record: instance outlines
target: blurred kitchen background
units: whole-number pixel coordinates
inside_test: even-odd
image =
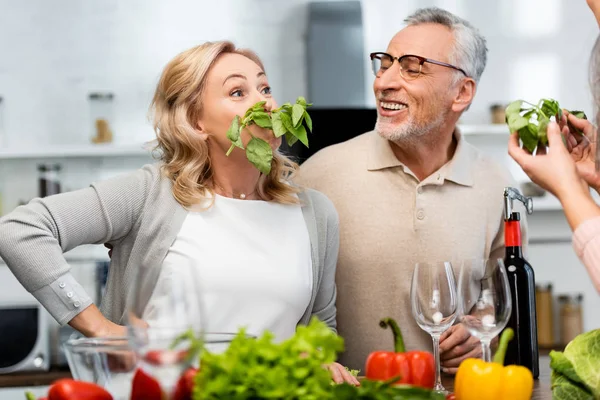
[[[556,98],[564,108],[582,109],[591,117],[593,110],[588,87],[588,58],[599,29],[584,0],[412,0],[315,1],[303,0],[49,0],[0,1],[0,214],[5,214],[36,196],[78,189],[152,161],[150,153],[142,146],[154,136],[146,113],[162,67],[180,51],[208,40],[228,39],[256,51],[263,60],[276,98],[281,103],[303,95],[314,103],[315,134],[311,139],[314,148],[343,140],[372,128],[375,116],[368,53],[385,50],[390,37],[402,27],[402,20],[419,7],[438,5],[465,18],[479,28],[488,40],[489,58],[474,103],[461,121],[465,138],[510,167],[523,189],[528,189],[526,176],[509,161],[506,151],[508,132],[504,124],[493,124],[497,110],[518,97],[534,102],[543,97]],[[600,327],[600,298],[572,249],[571,234],[558,201],[548,193],[534,200],[534,214],[529,217],[530,245],[526,256],[534,267],[544,310],[541,344],[560,346],[567,335],[561,325],[587,330]],[[93,293],[97,293],[108,256],[102,246],[88,246],[71,251],[67,256],[78,279]],[[19,286],[4,264],[0,266],[0,308],[29,303],[34,299]],[[57,360],[57,323],[50,321],[52,360]]]

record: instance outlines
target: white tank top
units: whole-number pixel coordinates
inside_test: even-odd
[[[259,336],[266,330],[273,332],[276,341],[285,340],[295,333],[296,326],[308,306],[311,296],[313,279],[310,241],[301,207],[262,201],[232,199],[216,195],[214,205],[204,212],[192,207],[188,213],[179,232],[162,265],[161,277],[169,275],[179,265],[192,263],[199,276],[202,287],[207,332],[222,332],[237,333],[239,328],[246,327],[248,334]],[[146,310],[152,309],[153,300],[161,297],[161,279],[160,277]]]

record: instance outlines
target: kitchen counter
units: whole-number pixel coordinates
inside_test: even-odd
[[[62,368],[53,368],[46,372],[24,372],[5,374],[4,375],[0,374],[0,388],[17,387],[46,386],[59,379],[72,377],[68,367]]]
[[[17,373],[4,375],[0,375],[0,388],[19,387],[45,386],[49,385],[54,381],[63,378],[70,378],[71,375],[68,369],[53,369],[45,373]],[[540,365],[540,374],[539,379],[534,382],[533,400],[541,400],[552,399],[550,380],[551,371],[549,366],[550,364],[550,358],[547,356],[541,356],[539,361]],[[446,389],[453,390],[454,384],[454,376],[444,375],[442,381]]]

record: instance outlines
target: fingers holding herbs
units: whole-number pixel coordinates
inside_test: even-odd
[[[563,135],[563,143],[568,147],[573,147],[582,142],[585,142],[586,133],[584,130],[585,125],[581,120],[587,120],[585,113],[581,111],[575,111],[563,110],[555,99],[541,99],[536,105],[522,100],[517,100],[510,103],[505,110],[507,123],[511,132],[518,132],[519,138],[523,144],[523,148],[532,154],[537,148],[542,149],[549,145],[547,132],[548,124],[552,121],[557,122]],[[570,140],[570,135],[574,137]]]

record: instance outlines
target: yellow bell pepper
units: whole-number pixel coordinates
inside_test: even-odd
[[[492,363],[487,363],[480,359],[466,359],[460,365],[456,375],[454,391],[457,400],[528,400],[532,397],[533,385],[533,376],[530,370],[523,366],[511,365],[504,367],[503,364],[508,344],[515,334],[511,328],[507,328],[501,336],[498,350]]]

